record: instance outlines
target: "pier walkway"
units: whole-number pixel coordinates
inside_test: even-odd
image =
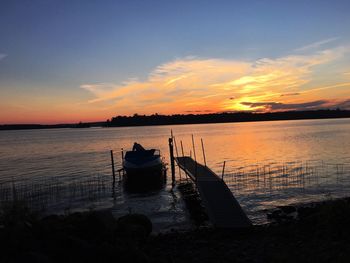
[[[251,226],[251,223],[238,202],[235,198],[232,193],[223,180],[207,167],[198,163],[189,157],[176,157],[175,160],[180,168],[195,182],[204,206],[208,214],[210,220],[214,226],[222,228],[242,228]]]

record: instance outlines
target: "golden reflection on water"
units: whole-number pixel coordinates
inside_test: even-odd
[[[339,183],[345,185],[345,175],[337,179],[334,166],[325,169],[320,163],[333,165],[350,163],[350,119],[335,119],[331,120],[312,120],[210,124],[112,128],[66,129],[20,131],[0,131],[0,182],[38,178],[59,177],[69,183],[73,178],[84,180],[91,175],[101,174],[108,177],[111,173],[109,150],[114,150],[117,169],[121,167],[120,148],[129,149],[136,140],[147,148],[159,148],[164,157],[169,160],[168,140],[171,129],[176,137],[178,152],[181,156],[180,141],[183,142],[185,155],[193,154],[191,135],[194,135],[197,161],[203,163],[200,139],[203,139],[207,163],[209,167],[220,175],[224,161],[226,161],[225,180],[248,213],[254,217],[256,212],[270,205],[302,200],[298,196],[307,200],[331,191],[340,193]],[[327,188],[312,192],[302,193],[298,190],[323,184],[326,180]],[[142,201],[120,195],[120,203],[124,205],[128,200],[137,203]],[[166,200],[171,200],[167,190],[159,195]],[[304,172],[304,179],[300,174],[300,166]],[[167,189],[170,189],[171,180],[169,178]],[[156,204],[161,208],[165,201]],[[313,165],[311,160],[317,160]]]
[[[203,138],[205,145],[205,150],[208,161],[213,169],[218,171],[221,163],[225,160],[231,162],[233,167],[247,166],[252,164],[294,161],[298,160],[303,161],[314,159],[342,162],[349,160],[350,136],[348,132],[350,128],[349,120],[314,120],[312,121],[290,121],[243,123],[217,124],[201,125],[193,125],[192,130],[188,127],[177,127],[173,126],[175,136],[180,140],[186,141],[185,147],[188,153],[193,146],[189,143],[191,139],[189,133],[193,132],[197,140],[198,151],[200,148],[199,138]]]

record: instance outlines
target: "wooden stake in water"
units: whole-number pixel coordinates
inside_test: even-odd
[[[174,160],[173,143],[173,138],[169,138],[169,143],[170,159],[171,167],[172,181],[173,186],[175,183],[175,165]]]
[[[222,175],[222,181],[224,178],[225,166],[226,162],[225,160],[223,164]]]
[[[181,149],[182,153],[182,157],[184,157],[185,157],[184,154],[184,152],[182,140],[180,140]],[[186,168],[186,159],[184,158],[184,165]],[[185,174],[187,178],[187,171],[186,173],[187,169],[185,169]]]
[[[201,144],[202,148],[203,158],[205,166],[207,166],[206,161],[205,151],[204,148],[203,140],[201,137]]]
[[[192,141],[193,151],[195,162],[196,160],[196,153],[195,148],[194,137],[192,133]]]
[[[176,157],[179,157],[178,153],[177,142],[176,144],[176,139],[174,136],[173,138],[175,146]],[[178,165],[180,179],[181,181],[181,169]]]
[[[195,162],[195,166],[196,164],[195,169],[195,177],[197,180],[197,168],[196,153],[195,148],[194,137],[192,133],[192,141],[193,151]]]
[[[111,158],[112,171],[113,179],[113,186],[115,183],[115,170],[114,163],[113,150],[110,150]]]

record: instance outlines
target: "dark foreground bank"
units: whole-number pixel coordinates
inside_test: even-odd
[[[19,205],[5,207],[1,217],[0,239],[1,245],[0,262],[202,262],[350,262],[350,198],[329,201],[295,209],[291,207],[282,210],[295,216],[266,226],[257,226],[243,230],[228,230],[209,228],[204,228],[186,232],[177,232],[155,235],[151,235],[152,225],[146,216],[130,214],[116,220],[109,211],[104,211],[84,213],[76,213],[64,216],[51,216],[40,219],[24,207]],[[276,217],[281,219],[281,212],[275,212]]]

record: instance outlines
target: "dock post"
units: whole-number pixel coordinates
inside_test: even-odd
[[[113,187],[115,184],[115,170],[114,163],[113,150],[110,150],[111,158],[112,171],[113,179]]]
[[[201,144],[202,148],[203,158],[205,166],[207,166],[206,161],[205,151],[204,148],[203,140],[201,137]]]
[[[195,148],[194,137],[192,133],[192,141],[193,151],[195,162],[196,160],[196,153]]]
[[[173,186],[175,183],[175,165],[174,160],[173,143],[173,138],[169,138],[169,142],[170,158],[171,167],[172,181]]]
[[[222,177],[222,181],[224,178],[225,166],[226,162],[225,160],[223,164]]]
[[[176,157],[179,157],[178,153],[177,142],[176,144],[176,139],[177,138],[173,137],[174,145],[175,145]],[[180,180],[181,182],[181,168],[178,166],[179,172]]]
[[[180,140],[181,149],[182,153],[182,157],[184,158],[184,166],[186,167],[186,159],[183,157],[185,157],[184,154],[184,152],[182,140]],[[188,176],[186,171],[185,170],[186,180]]]
[[[193,151],[195,162],[195,177],[197,181],[197,168],[196,153],[195,148],[194,137],[192,133],[192,141]]]

